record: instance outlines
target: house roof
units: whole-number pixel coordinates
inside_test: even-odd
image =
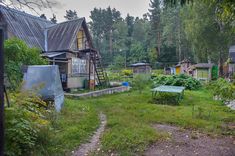
[[[191,63],[191,61],[190,60],[186,58],[186,59],[183,60],[179,63]]]
[[[150,66],[150,64],[148,63],[140,63],[142,62],[138,63],[132,64],[129,66],[133,67],[144,66]]]
[[[0,10],[3,20],[7,25],[7,30],[14,36],[25,41],[30,47],[37,47],[41,49],[45,48],[44,47],[44,36],[43,29],[48,26],[51,25],[53,25],[53,23],[44,19],[34,16],[31,15],[24,12],[19,11],[0,5]],[[1,22],[2,24],[2,19]]]
[[[52,51],[56,50],[58,51],[63,50],[67,50],[71,49],[71,44],[74,43],[77,33],[82,26],[82,22],[83,23],[85,19],[83,18],[78,19],[69,21],[68,21],[61,23],[55,25],[46,29],[47,33],[47,39],[48,49],[45,49],[45,51]]]
[[[210,63],[199,63],[192,66],[194,68],[212,68],[214,64]]]
[[[72,43],[75,43],[76,34],[83,25],[87,36],[91,41],[91,38],[86,25],[85,18],[78,19],[55,24],[48,20],[35,16],[28,14],[24,12],[0,5],[0,11],[1,15],[0,19],[2,24],[7,24],[7,31],[10,33],[11,37],[16,37],[26,42],[28,46],[32,47],[36,47],[40,48],[43,52],[52,51],[56,51],[71,50]]]

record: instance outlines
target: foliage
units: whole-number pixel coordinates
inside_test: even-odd
[[[136,74],[135,76],[134,74],[133,81],[133,88],[139,91],[139,93],[142,93],[143,90],[148,87],[148,85],[150,82],[150,76],[149,76],[146,74]]]
[[[77,13],[74,9],[74,11],[70,10],[66,10],[66,15],[63,17],[68,20],[73,20],[78,19]]]
[[[212,82],[209,84],[209,88],[210,88],[214,96],[218,97],[216,98],[221,98],[222,100],[226,102],[227,101],[235,99],[235,85],[222,78],[221,78],[217,80]]]
[[[8,80],[10,81],[11,87],[15,88],[21,83],[22,79],[22,73],[21,69],[23,65],[40,65],[47,64],[47,61],[40,56],[40,50],[36,48],[29,48],[24,41],[20,40],[16,38],[11,38],[13,39],[6,40],[4,44],[5,56],[5,70]]]
[[[125,58],[123,56],[119,55],[115,57],[114,60],[113,65],[113,69],[120,69],[125,67]]]
[[[164,74],[164,70],[162,69],[155,69],[157,70],[152,70],[151,77],[154,78],[156,77]]]
[[[200,81],[199,81],[195,79],[190,76],[184,75],[185,74],[181,74],[179,75],[173,75],[169,76],[163,75],[157,76],[157,77],[153,79],[154,85],[154,87],[161,85],[168,85],[179,86],[183,86],[187,89],[192,90],[198,89],[201,85]]]
[[[40,143],[41,141],[46,142],[46,136],[44,136],[44,139],[39,139],[40,134],[42,130],[47,129],[47,131],[50,126],[50,122],[47,117],[50,111],[44,108],[48,105],[38,97],[28,92],[24,92],[18,93],[17,92],[10,95],[11,102],[11,107],[5,109],[6,118],[5,123],[6,128],[5,135],[6,136],[5,140],[6,144],[5,145],[6,151],[5,155],[12,156],[19,155],[32,155],[34,150],[45,145]]]
[[[125,69],[121,71],[121,74],[125,76],[133,76],[133,71],[130,69]]]

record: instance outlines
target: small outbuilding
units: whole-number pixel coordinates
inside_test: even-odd
[[[151,68],[150,64],[148,63],[136,63],[131,65],[133,72],[133,74],[150,74],[152,69]]]
[[[199,64],[192,65],[189,69],[190,74],[195,78],[199,80],[205,81],[209,81],[213,79],[213,78],[217,78],[218,74],[218,67],[211,63],[197,63]]]
[[[229,50],[229,60],[230,58],[229,62],[228,67],[228,72],[229,76],[232,76],[235,72],[235,45],[234,45],[230,47]]]
[[[185,59],[183,60],[176,65],[175,68],[175,73],[178,74],[188,74],[188,70],[189,68],[192,64],[192,63],[189,59]]]

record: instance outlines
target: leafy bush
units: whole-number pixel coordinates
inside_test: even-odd
[[[147,87],[150,82],[150,77],[145,74],[138,74],[134,76],[133,80],[132,84],[133,82],[133,88],[139,91],[139,93],[143,93],[141,92]]]
[[[38,97],[34,95],[24,92],[26,93],[15,93],[11,94],[11,107],[6,109],[6,118],[5,122],[6,128],[5,134],[6,138],[5,139],[6,145],[5,155],[9,156],[22,155],[33,155],[32,152],[36,148],[43,144],[39,143],[43,140],[39,138],[42,129],[48,129],[50,126],[50,121],[46,119],[50,111],[44,108],[48,105]],[[47,136],[44,136],[44,142],[47,138]]]
[[[22,74],[21,69],[22,65],[42,65],[47,64],[47,61],[40,56],[40,50],[36,48],[32,48],[28,47],[26,43],[23,41],[19,39],[15,38],[7,40],[6,40],[4,44],[5,56],[5,71],[7,75],[7,77],[11,85],[10,87],[14,88],[18,87],[22,80],[23,75]]]
[[[221,78],[217,80],[210,83],[209,85],[209,89],[212,91],[213,95],[218,97],[222,99],[221,100],[226,102],[227,101],[235,99],[235,85],[231,83],[224,79]]]
[[[153,76],[153,78],[158,76],[164,74],[164,70],[162,69],[156,69],[158,70],[153,70],[151,76],[152,78]]]
[[[121,74],[125,76],[132,76],[133,75],[133,71],[128,69],[125,69],[121,71]]]
[[[172,75],[168,76],[164,75],[157,76],[157,77],[153,79],[154,85],[154,87],[161,85],[168,85],[179,86],[183,86],[187,89],[192,90],[198,89],[201,85],[200,81],[199,81],[195,79],[190,76],[184,75],[185,74],[181,74],[179,75]]]

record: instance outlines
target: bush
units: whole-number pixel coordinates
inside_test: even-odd
[[[47,117],[50,111],[44,108],[48,105],[38,97],[34,95],[24,92],[26,93],[14,93],[10,95],[11,103],[11,107],[5,109],[6,118],[5,123],[6,128],[5,133],[5,155],[9,156],[22,155],[33,155],[32,152],[40,146],[43,146],[42,142],[41,137],[39,138],[41,131],[46,128],[47,130],[50,126],[50,122]],[[44,143],[46,139],[47,141],[47,136],[44,136]]]
[[[225,101],[229,101],[235,99],[235,85],[222,78],[219,79],[210,83],[209,85],[209,89],[212,91],[213,95],[218,97],[222,99],[220,100],[227,102]]]
[[[139,91],[139,93],[143,93],[141,92],[149,85],[150,81],[150,77],[148,75],[144,74],[138,74],[134,76],[132,84],[133,84],[133,88]]]
[[[121,74],[125,76],[132,76],[133,75],[133,71],[128,69],[125,69],[121,71]]]
[[[167,85],[180,86],[184,86],[185,88],[189,90],[193,90],[198,89],[201,85],[200,81],[197,80],[190,76],[184,75],[185,74],[181,74],[179,75],[172,75],[168,76],[164,75],[157,76],[157,77],[153,79],[154,87],[156,87],[160,85]]]
[[[5,72],[9,81],[11,86],[10,87],[14,89],[18,87],[21,82],[23,77],[22,73],[21,68],[23,65],[42,65],[47,64],[47,61],[40,56],[40,50],[36,48],[32,48],[28,47],[26,43],[23,41],[19,39],[15,38],[7,40],[6,40],[4,44],[5,58]]]

